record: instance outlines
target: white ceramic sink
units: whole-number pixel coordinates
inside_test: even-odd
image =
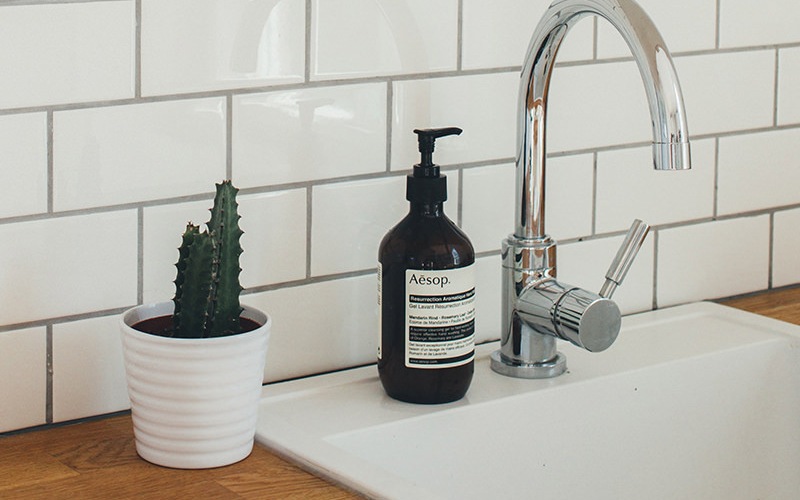
[[[489,355],[497,343],[479,346],[474,381],[465,399],[455,403],[433,406],[412,405],[391,400],[383,392],[374,366],[268,386],[264,389],[256,440],[322,476],[372,497],[419,499],[425,498],[670,499],[800,499],[800,327],[710,303],[698,303],[626,317],[617,343],[604,353],[592,354],[562,342],[560,348],[567,356],[568,373],[550,380],[522,380],[503,377],[489,370]]]

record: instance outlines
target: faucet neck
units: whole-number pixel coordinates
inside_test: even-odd
[[[547,104],[550,81],[558,49],[569,30],[583,16],[593,14],[605,18],[619,31],[631,50],[639,68],[646,91],[653,127],[654,166],[658,169],[689,169],[689,147],[685,113],[682,96],[675,69],[665,43],[647,14],[633,0],[556,0],[541,19],[531,39],[522,71],[519,92],[519,107],[517,141],[516,217],[514,234],[517,238],[539,240],[546,238],[545,226],[545,168],[546,154],[545,139]]]

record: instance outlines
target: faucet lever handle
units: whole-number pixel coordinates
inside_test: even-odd
[[[616,289],[623,281],[633,262],[651,227],[639,219],[635,219],[632,224],[621,246],[611,264],[605,276],[605,281],[599,294],[602,297],[610,299]]]

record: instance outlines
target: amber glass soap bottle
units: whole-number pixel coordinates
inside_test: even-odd
[[[470,384],[474,369],[474,321],[475,315],[474,250],[468,238],[444,213],[443,205],[447,197],[446,178],[432,160],[435,140],[440,137],[461,134],[458,128],[416,130],[422,160],[407,178],[406,198],[410,203],[409,213],[384,236],[379,249],[378,282],[380,317],[380,331],[378,353],[378,368],[380,379],[387,394],[396,399],[409,402],[430,404],[451,402],[463,398]]]

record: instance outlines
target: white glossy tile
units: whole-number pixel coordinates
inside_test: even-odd
[[[240,225],[244,232],[240,242],[244,251],[240,258],[242,287],[248,288],[305,278],[306,238],[306,191],[301,189],[250,195],[239,195]],[[171,299],[174,295],[175,265],[177,261],[182,232],[189,221],[204,227],[209,218],[208,209],[213,205],[213,200],[144,208],[143,281],[144,303]]]
[[[47,130],[46,115],[41,113],[0,116],[0,185],[4,185],[4,195],[0,200],[0,217],[6,217],[45,212],[47,208]]]
[[[500,250],[502,241],[515,230],[515,165],[511,163],[500,165],[466,169],[463,174],[463,228],[473,243],[477,252]],[[592,229],[593,177],[593,163],[591,154],[553,158],[547,160],[545,219],[547,233],[556,240],[589,235]]]
[[[720,47],[724,48],[731,47],[767,45],[800,41],[800,34],[796,28],[800,23],[800,3],[784,0],[720,0],[720,31],[719,35]]]
[[[765,208],[795,204],[800,202],[800,192],[797,188],[800,183],[800,171],[797,167],[795,159],[800,155],[800,130],[791,129],[719,138],[718,207],[719,214],[732,214]]]
[[[638,218],[653,226],[709,217],[713,215],[715,171],[715,147],[713,139],[691,142],[693,169],[673,172],[655,170],[652,166],[652,148],[648,147],[602,152],[598,154],[597,200],[596,231],[600,233],[627,230],[634,218]]]
[[[317,186],[313,188],[311,246],[311,275],[316,276],[375,268],[377,262],[379,245],[384,235],[408,213],[408,202],[405,197],[406,176],[388,178]],[[445,213],[453,220],[457,221],[458,191],[458,172],[445,172],[448,180],[448,198],[444,206]]]
[[[125,410],[130,407],[126,385],[125,373],[119,329],[119,319],[117,315],[54,325],[53,330],[53,422],[59,422]]]
[[[547,122],[547,146],[549,152],[568,151],[651,140],[652,135],[648,107],[640,75],[634,62],[630,61],[555,68],[552,78]]]
[[[638,0],[637,2],[645,11],[654,23],[671,53],[700,50],[708,50],[715,48],[716,14],[716,0],[672,0],[668,2],[661,0]],[[598,58],[623,57],[631,57],[630,50],[616,30],[607,21],[599,20],[597,29]]]
[[[311,60],[311,80],[361,77],[396,74],[420,73],[456,69],[458,8],[458,0],[441,0],[434,2],[423,0],[312,0]]]
[[[773,50],[757,50],[745,52],[725,53],[678,57],[673,60],[681,83],[685,104],[689,131],[691,135],[714,133],[763,127],[772,125],[774,110],[774,76],[775,58]],[[742,96],[746,96],[745,103]]]
[[[490,2],[483,0],[465,0],[463,5],[462,68],[469,69],[514,66],[522,66],[525,53],[538,20],[545,12],[552,0],[494,0]],[[558,53],[557,62],[592,59],[593,31],[593,21],[587,17],[573,27]]]
[[[46,333],[44,327],[0,332],[0,401],[4,401],[0,408],[0,433],[44,424],[46,420]]]
[[[773,241],[772,286],[777,287],[800,283],[800,230],[800,209],[776,212],[774,216]]]
[[[475,318],[476,343],[481,343],[499,339],[501,331],[501,286],[502,280],[501,259],[499,254],[476,259],[475,265],[476,287],[476,314]]]
[[[547,160],[545,208],[546,231],[553,238],[557,240],[580,237],[590,235],[592,231],[592,220],[594,176],[593,154],[551,158]]]
[[[142,25],[142,95],[149,95],[249,87],[303,81],[305,50],[305,2],[301,0],[143,0],[141,9]]]
[[[777,97],[777,119],[778,125],[800,123],[800,88],[797,84],[800,79],[800,48],[786,48],[779,51],[779,63]]]
[[[384,171],[386,167],[386,85],[380,83],[325,87],[236,96],[233,102],[233,173],[236,184],[243,187],[280,184]]]
[[[318,283],[244,296],[243,303],[260,308],[272,317],[273,323],[265,371],[265,381],[269,382],[303,376],[375,362],[378,336],[377,283],[375,272],[368,275]]]
[[[54,204],[56,211],[137,202],[186,195],[213,190],[213,183],[224,178],[226,169],[225,133],[225,98],[207,98],[94,108],[54,113]]]
[[[623,236],[588,240],[559,245],[558,250],[558,279],[563,282],[599,293],[606,272],[623,240]],[[653,295],[654,238],[649,234],[640,250],[623,283],[613,296],[613,300],[618,304],[623,315],[652,309]]]
[[[134,0],[126,1],[28,5],[0,5],[0,108],[11,108],[134,97]]]
[[[412,131],[416,128],[458,126],[464,130],[460,136],[443,138],[437,141],[434,161],[441,166],[476,161],[513,157],[516,134],[516,112],[518,79],[517,72],[394,82],[393,92],[392,170],[409,169],[419,161],[417,137]]]
[[[769,250],[769,215],[741,218],[673,228],[660,231],[658,237],[657,302],[659,307],[728,296],[766,289],[768,284]],[[744,241],[748,244],[738,244]]]
[[[0,324],[6,325],[129,306],[136,302],[137,277],[137,219],[135,210],[22,222],[0,226],[0,262],[15,263],[0,269],[0,300],[13,306],[0,310]]]

